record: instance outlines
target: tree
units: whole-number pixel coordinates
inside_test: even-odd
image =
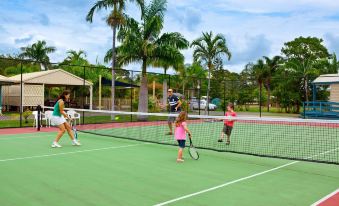
[[[198,61],[203,63],[207,66],[208,70],[208,78],[207,101],[207,107],[206,105],[205,113],[206,113],[209,106],[210,90],[211,71],[215,68],[215,63],[217,59],[221,59],[223,56],[227,56],[227,57],[229,61],[231,57],[231,53],[228,48],[226,44],[226,40],[224,36],[222,34],[218,34],[214,37],[212,32],[207,32],[205,33],[203,32],[201,37],[193,41],[191,45],[194,49],[193,55],[194,61]]]
[[[324,40],[313,37],[300,37],[289,42],[285,43],[281,51],[286,57],[286,64],[289,69],[294,69],[297,74],[300,75],[299,79],[301,79],[304,96],[304,101],[309,101],[309,82],[313,80],[316,77],[315,74],[320,74],[324,72],[323,70],[315,67],[319,62],[329,58],[330,56],[326,47],[322,44]]]
[[[163,92],[163,102],[161,102],[165,105],[167,102],[167,92],[168,88],[167,81],[167,72],[170,67],[171,67],[176,71],[178,72],[180,67],[181,69],[184,62],[184,56],[182,55],[177,57],[179,58],[177,59],[167,59],[169,60],[155,62],[153,65],[155,67],[162,67],[164,70],[164,74],[163,89],[162,94]]]
[[[65,61],[72,63],[82,62],[83,61],[88,61],[85,59],[87,55],[86,54],[83,50],[76,51],[74,50],[70,50],[68,51],[67,52],[68,56],[66,57]],[[78,65],[77,63],[76,65]]]
[[[338,74],[339,72],[339,61],[338,61],[335,53],[334,52],[331,56],[331,57],[327,63],[326,68],[326,73],[333,74],[333,73]]]
[[[113,33],[112,54],[112,84],[111,89],[112,107],[112,111],[114,111],[115,103],[115,74],[116,52],[116,32],[118,27],[122,25],[125,21],[123,12],[125,8],[126,0],[98,0],[90,10],[86,16],[86,20],[91,23],[92,23],[95,11],[99,11],[102,9],[108,10],[106,9],[112,8],[112,10],[109,15],[106,19],[106,23],[110,26],[111,26]],[[142,9],[144,5],[144,0],[136,0],[138,7],[139,5]],[[112,120],[114,118],[113,114],[112,116]],[[135,1],[131,0],[129,1],[133,2]]]
[[[193,88],[191,96],[195,96],[195,92],[194,94],[195,89],[201,86],[201,79],[206,79],[207,75],[207,71],[203,68],[199,62],[194,62],[190,65],[185,65],[186,70],[186,74],[190,81],[188,81],[192,84],[191,86],[192,90]]]
[[[26,46],[28,47],[23,47],[21,48],[22,52],[19,56],[21,58],[27,58],[40,62],[41,68],[41,70],[45,70],[45,69],[47,65],[45,64],[50,62],[49,56],[47,55],[56,51],[56,48],[51,46],[47,46],[47,45],[46,41],[40,41],[39,39],[39,41],[31,45]]]
[[[267,67],[267,73],[265,81],[265,87],[267,91],[267,112],[269,112],[269,110],[271,102],[270,103],[271,95],[271,87],[272,77],[277,69],[282,58],[281,56],[274,56],[271,60],[269,57],[265,56],[263,58],[265,59],[265,63]]]
[[[142,10],[141,23],[133,18],[126,16],[126,24],[122,26],[118,34],[118,39],[121,41],[121,45],[117,48],[117,59],[119,63],[126,65],[135,62],[141,62],[142,64],[141,86],[139,96],[138,112],[147,112],[148,99],[147,78],[147,66],[153,65],[156,62],[168,61],[173,62],[181,57],[182,55],[178,49],[182,48],[180,43],[185,42],[183,35],[176,33],[165,33],[160,35],[164,22],[164,14],[166,10],[166,0],[154,0],[148,5],[143,7]],[[139,116],[138,119],[144,119],[147,117]]]
[[[261,97],[262,92],[262,88],[263,84],[267,78],[268,76],[268,68],[267,66],[262,59],[260,59],[255,63],[257,64],[250,63],[246,65],[245,69],[250,71],[252,77],[257,81],[257,85],[259,86],[259,94],[261,91],[261,94],[257,95],[259,98],[259,105],[261,108],[262,100],[262,95]]]
[[[162,67],[164,70],[164,74],[165,78],[163,82],[163,104],[165,105],[167,102],[167,77],[166,79],[167,74],[167,70],[172,67],[175,71],[178,71],[184,69],[184,57],[181,53],[180,55],[178,55],[173,58],[162,59],[156,60],[153,64],[153,66],[158,67]],[[173,41],[173,47],[178,50],[177,53],[180,53],[179,50],[188,48],[189,44],[189,43],[180,33],[174,32],[172,33],[167,33],[162,36],[165,42],[166,41],[170,42]],[[177,38],[177,43],[172,40]]]

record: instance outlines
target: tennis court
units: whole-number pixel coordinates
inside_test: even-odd
[[[61,139],[62,148],[55,149],[49,148],[56,132],[42,132],[30,134],[2,135],[0,139],[0,164],[1,176],[0,199],[1,205],[113,205],[261,205],[311,205],[339,188],[339,169],[337,165],[302,161],[262,157],[203,149],[199,149],[200,159],[196,161],[189,157],[187,150],[185,152],[185,162],[181,164],[176,163],[177,147],[144,141],[159,138],[154,142],[173,143],[172,136],[165,136],[166,124],[149,123],[125,127],[126,123],[116,124],[114,128],[105,128],[104,124],[84,128],[90,131],[103,134],[79,133],[82,146],[78,147],[71,146],[70,141],[66,135]],[[235,127],[230,148],[216,141],[220,133],[222,122],[197,123],[191,122],[191,129],[196,147],[208,147],[212,145],[217,148],[240,152],[249,150],[266,151],[264,155],[287,155],[290,147],[290,157],[297,155],[292,138],[286,141],[276,142],[272,139],[263,139],[269,137],[264,133],[268,126],[264,124],[255,127],[245,123],[236,123],[240,127]],[[332,124],[324,130],[317,125],[314,130],[308,129],[310,135],[319,130],[319,134],[305,136],[299,143],[306,143],[306,137],[322,135],[323,140],[309,140],[310,151],[303,150],[304,154],[314,160],[338,160],[336,129]],[[280,125],[271,130],[273,137],[293,137],[299,134],[292,129],[300,131],[300,125]],[[140,141],[102,136],[100,135],[116,132],[115,136],[124,136],[128,129],[131,137],[144,136],[144,140]],[[261,137],[254,138],[260,133]],[[241,136],[240,133],[249,135]],[[319,145],[321,141],[326,143]],[[282,150],[278,149],[281,144]]]

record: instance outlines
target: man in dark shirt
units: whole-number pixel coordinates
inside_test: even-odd
[[[177,96],[173,94],[173,90],[172,89],[168,89],[168,97],[169,111],[170,114],[176,114],[181,112],[181,106],[182,102],[180,100]],[[176,117],[172,117],[171,115],[168,119],[169,132],[166,134],[171,135],[173,134],[173,131],[172,126],[175,121]]]

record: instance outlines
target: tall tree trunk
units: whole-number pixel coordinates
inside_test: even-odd
[[[165,77],[163,83],[163,99],[162,104],[165,105],[167,104],[167,92],[168,88],[167,87],[167,68],[164,68],[164,73]]]
[[[143,59],[142,70],[141,85],[139,95],[138,112],[143,112],[147,113],[148,111],[148,95],[147,78],[146,68],[147,66],[147,59],[145,58]],[[143,120],[147,120],[147,116],[138,116],[138,120],[145,121]]]
[[[112,54],[112,76],[111,93],[111,100],[112,104],[111,109],[113,112],[115,109],[115,67],[116,61],[115,63],[116,55],[115,47],[116,41],[116,26],[114,26],[113,29],[113,37]],[[113,120],[115,119],[115,115],[112,114],[111,117],[112,121]]]

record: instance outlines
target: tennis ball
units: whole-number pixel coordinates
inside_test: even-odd
[[[119,120],[120,118],[121,117],[117,116],[116,115],[115,120]]]

